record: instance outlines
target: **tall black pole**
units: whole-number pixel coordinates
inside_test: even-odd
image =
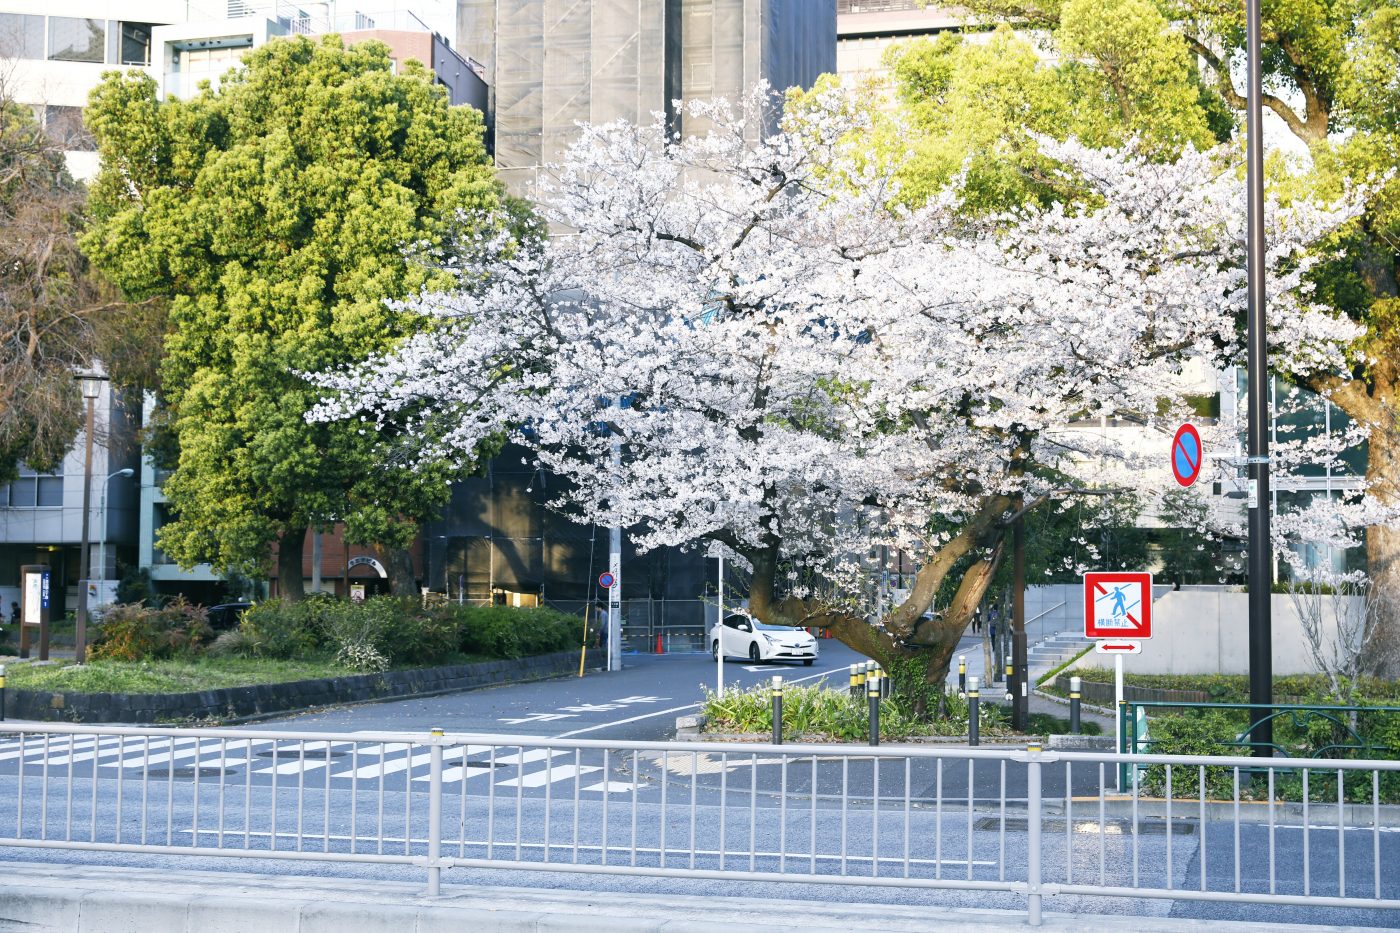
[[[1260,0],[1246,0],[1247,36],[1247,266],[1248,313],[1247,346],[1248,377],[1249,537],[1248,545],[1250,702],[1257,707],[1251,713],[1254,753],[1262,757],[1271,755],[1272,725],[1267,707],[1272,704],[1271,608],[1272,554],[1270,539],[1269,437],[1268,370],[1265,302],[1262,91],[1261,84],[1261,27]]]
[[[1008,690],[1012,691],[1013,727],[1019,731],[1025,731],[1028,727],[1028,658],[1025,609],[1025,547],[1024,514],[1015,520],[1013,528],[1013,592],[1012,659],[1015,672],[1014,683],[1008,682]]]

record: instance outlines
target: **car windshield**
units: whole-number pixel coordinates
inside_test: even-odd
[[[788,626],[771,625],[759,621],[755,619],[753,623],[756,629],[760,631],[796,633],[800,632],[805,634],[804,630]]]

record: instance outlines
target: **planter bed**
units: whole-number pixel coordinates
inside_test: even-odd
[[[181,693],[90,693],[13,689],[6,690],[5,714],[9,719],[93,723],[169,723],[194,720],[237,721],[320,707],[446,693],[509,683],[545,679],[577,671],[578,653],[568,651],[511,660],[494,660],[468,664],[260,684]]]

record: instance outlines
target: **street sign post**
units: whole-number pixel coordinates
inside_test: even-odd
[[[1115,742],[1118,753],[1123,754],[1124,655],[1141,653],[1141,640],[1151,639],[1152,576],[1148,573],[1086,572],[1084,576],[1085,637],[1098,640],[1096,653],[1115,655]],[[1125,787],[1127,769],[1119,767],[1120,791]],[[1196,469],[1199,473],[1199,442]]]
[[[1151,637],[1151,597],[1152,577],[1150,573],[1086,572],[1084,578],[1085,637],[1092,639],[1145,639]]]
[[[1203,447],[1199,433],[1193,425],[1187,423],[1180,426],[1173,438],[1170,457],[1173,473],[1178,484],[1183,487],[1188,487],[1194,484],[1201,474],[1204,460]]]

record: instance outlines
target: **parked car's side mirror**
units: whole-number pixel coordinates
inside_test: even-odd
[[[737,626],[739,630],[745,632],[751,632],[751,629],[749,625],[745,623],[741,623]]]

